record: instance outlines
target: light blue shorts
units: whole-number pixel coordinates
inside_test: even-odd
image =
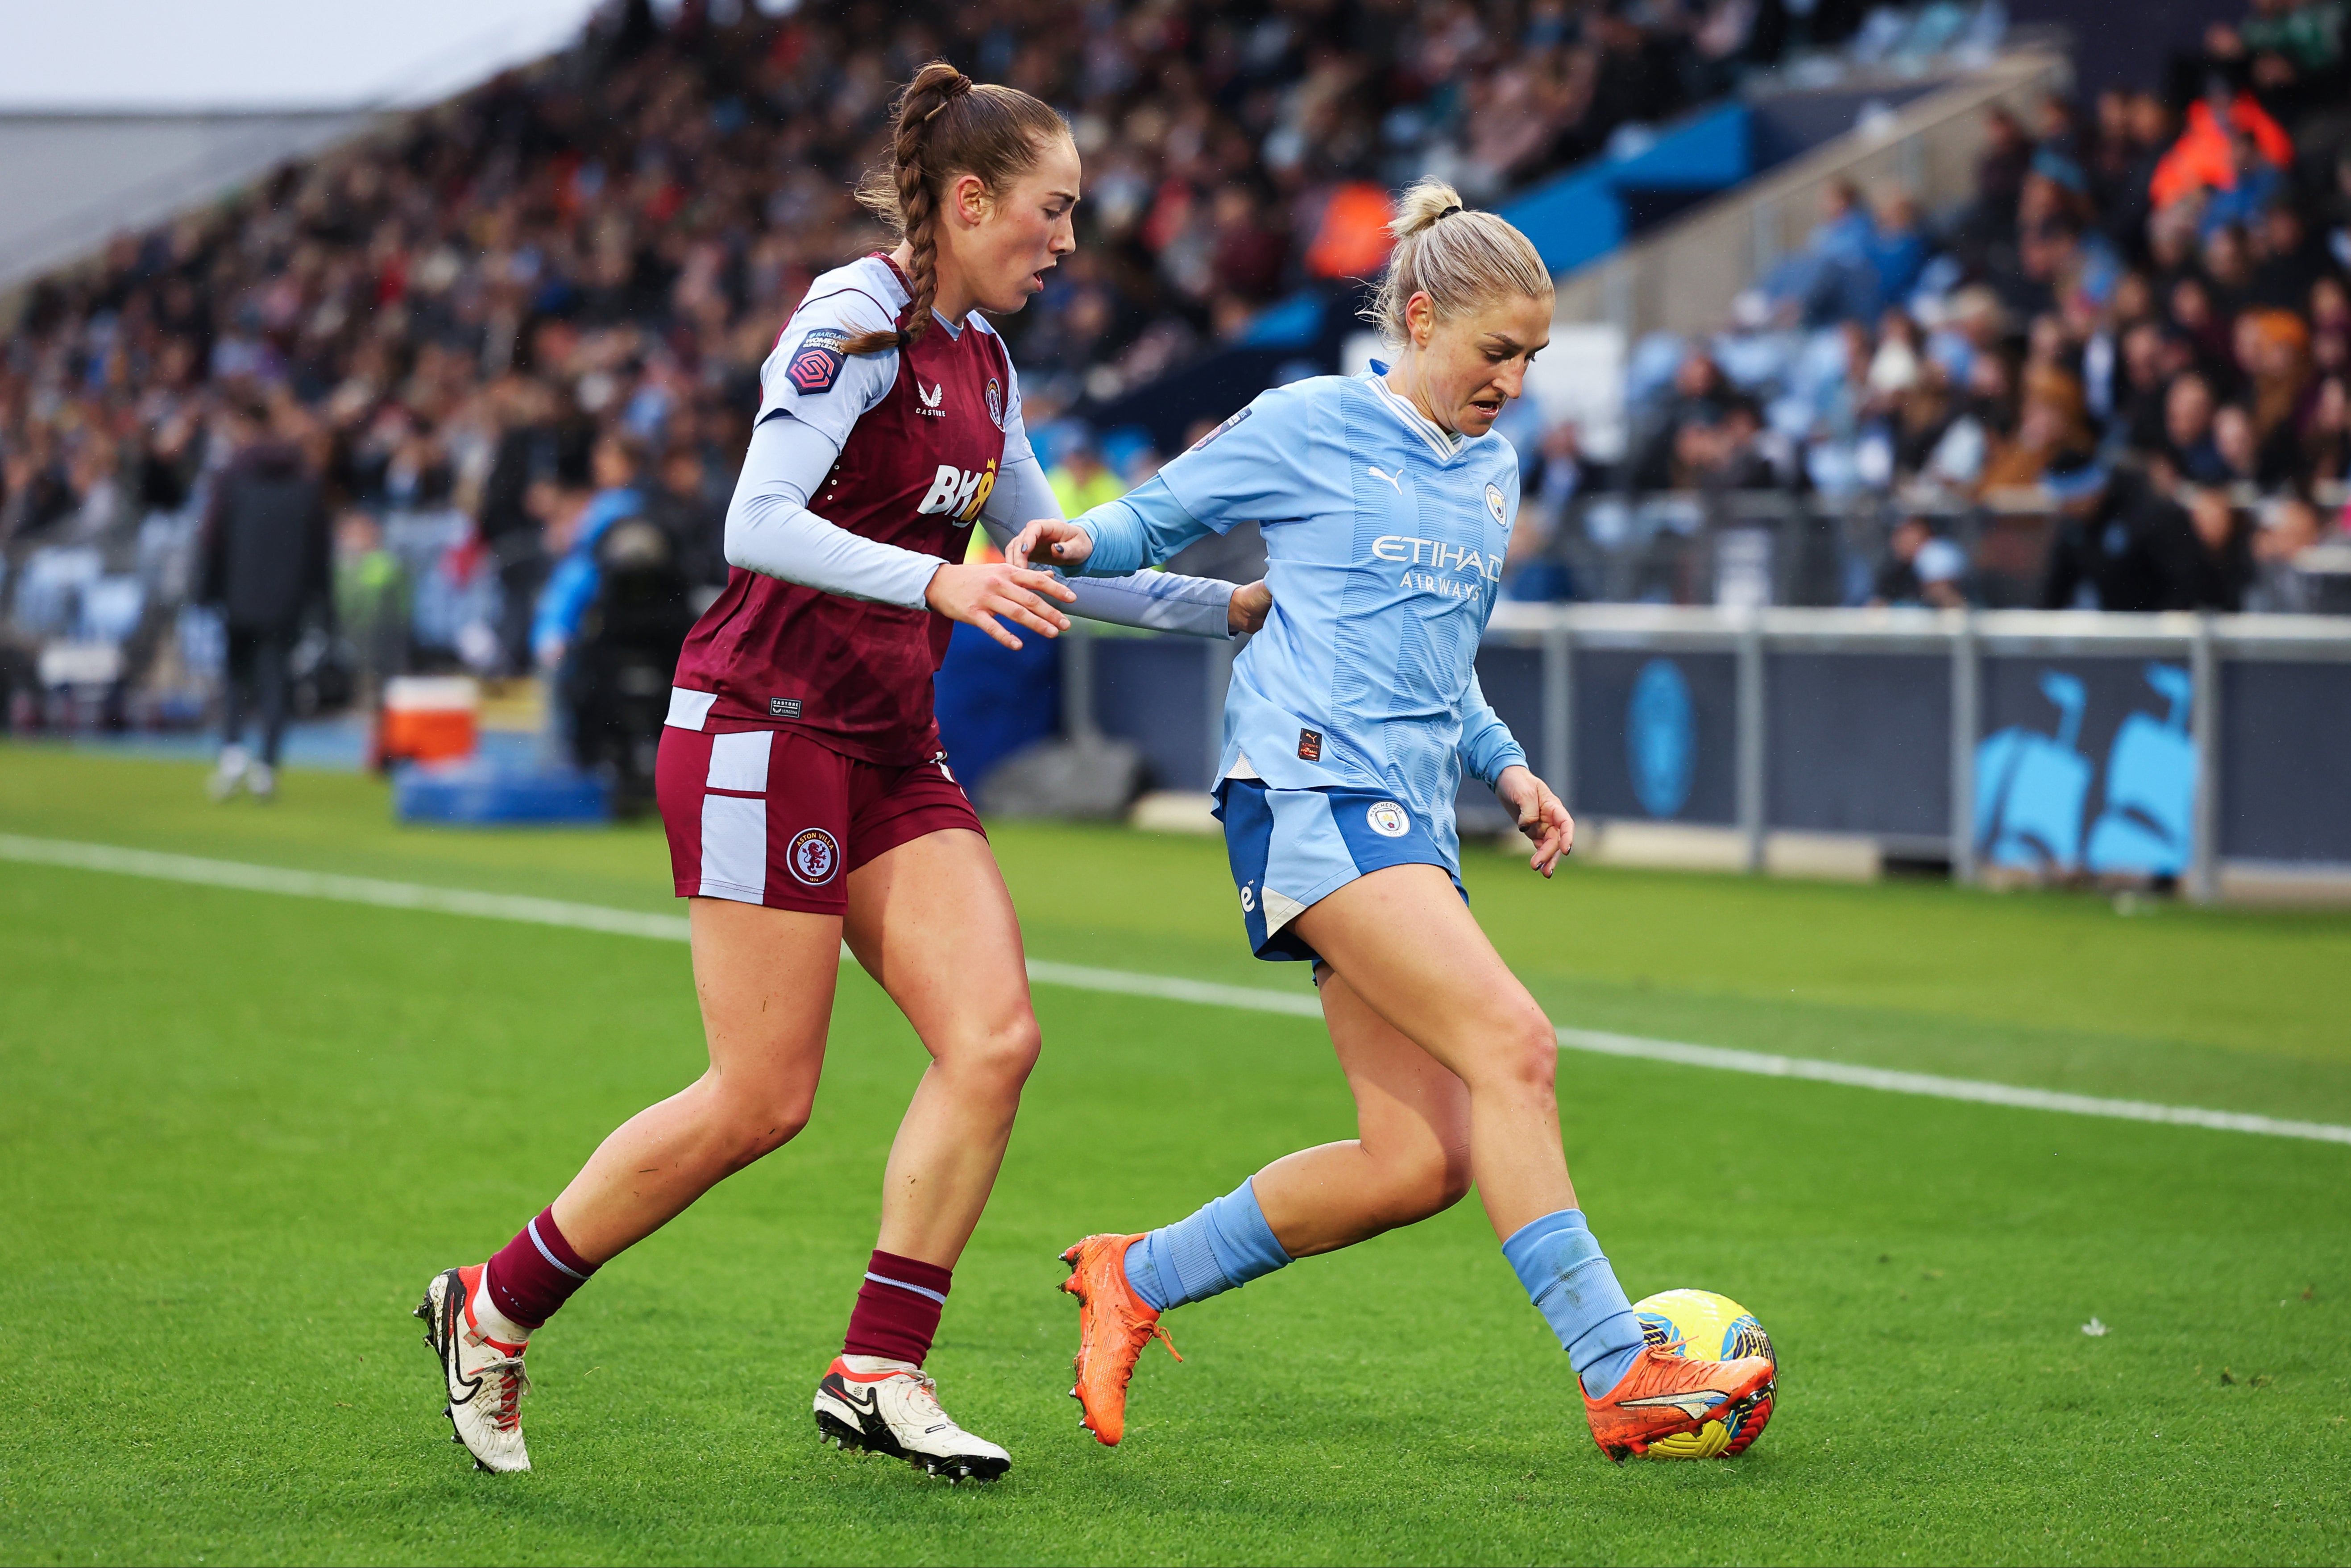
[[[1462,892],[1458,871],[1408,808],[1393,797],[1374,790],[1353,789],[1278,789],[1254,779],[1227,779],[1218,785],[1217,814],[1224,824],[1228,853],[1252,952],[1265,961],[1315,961],[1321,956],[1288,927],[1298,915],[1343,885],[1372,871],[1395,865],[1423,863],[1443,868]]]

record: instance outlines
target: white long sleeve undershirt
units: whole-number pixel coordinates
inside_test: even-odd
[[[835,464],[839,448],[828,434],[781,412],[760,422],[755,428],[726,521],[725,549],[729,565],[851,598],[922,609],[931,578],[944,563],[933,556],[863,538],[811,512],[808,504]],[[1229,636],[1228,608],[1234,584],[1148,570],[1119,578],[1076,580],[1073,613],[1109,622],[1217,638]],[[980,519],[999,548],[1030,520],[1063,515],[1040,465],[1023,440],[1019,455],[1009,455]]]
[[[943,562],[928,555],[870,539],[830,523],[809,509],[808,503],[833,465],[839,450],[827,434],[788,414],[778,414],[755,426],[725,524],[725,552],[728,564],[781,580],[869,601],[924,609],[928,580]]]

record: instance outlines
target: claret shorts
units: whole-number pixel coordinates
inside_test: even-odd
[[[664,727],[656,766],[657,800],[671,851],[675,893],[820,914],[845,915],[848,874],[893,848],[944,828],[984,829],[943,755],[927,763],[889,768],[841,756],[802,733],[772,728],[707,731]]]

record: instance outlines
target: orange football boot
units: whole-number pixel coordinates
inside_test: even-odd
[[[1061,1255],[1072,1272],[1060,1289],[1079,1298],[1081,1343],[1073,1361],[1077,1382],[1071,1392],[1084,1410],[1081,1424],[1106,1446],[1116,1446],[1123,1437],[1125,1394],[1134,1369],[1144,1346],[1156,1336],[1177,1361],[1183,1360],[1159,1321],[1161,1313],[1135,1291],[1127,1279],[1123,1261],[1129,1248],[1144,1235],[1098,1234],[1085,1238]]]
[[[1767,1357],[1745,1357],[1725,1361],[1695,1360],[1674,1353],[1679,1342],[1667,1346],[1645,1345],[1624,1377],[1604,1398],[1585,1397],[1586,1414],[1597,1445],[1611,1461],[1644,1455],[1654,1442],[1677,1434],[1694,1431],[1773,1380],[1774,1364]]]

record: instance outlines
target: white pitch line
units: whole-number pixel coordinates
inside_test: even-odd
[[[684,916],[638,913],[602,906],[317,873],[117,847],[0,834],[0,859],[120,873],[162,880],[394,908],[422,910],[660,939],[686,940],[690,931]]]
[[[195,884],[681,941],[690,936],[687,919],[581,904],[324,873],[119,847],[0,834],[0,860],[112,873]],[[2351,1145],[2351,1126],[2101,1097],[1571,1028],[1556,1030],[1561,1049],[1769,1077],[1801,1079],[1881,1092],[2073,1114]],[[1305,1018],[1322,1017],[1317,998],[1301,994],[1032,959],[1026,966],[1033,982],[1072,988]]]
[[[1032,981],[1075,988],[1315,1019],[1323,1017],[1319,999],[1314,996],[1029,959],[1026,967]]]
[[[2262,1115],[2090,1096],[2001,1083],[1882,1069],[1820,1060],[1734,1050],[1562,1027],[1556,1031],[1564,1049],[1774,1077],[1797,1078],[1890,1092],[2124,1120],[2199,1126],[2211,1129],[2351,1145],[2351,1126],[2273,1118]]]
[[[2351,1145],[2351,1126],[2284,1120],[2253,1114],[2087,1096],[1982,1081],[1966,1080],[1563,1027],[1555,1030],[1561,1049],[1771,1077],[1803,1079],[1890,1092],[2117,1119],[2161,1123]],[[1316,998],[1295,994],[1030,960],[1028,966],[1031,979],[1064,987],[1313,1018],[1322,1016]]]

